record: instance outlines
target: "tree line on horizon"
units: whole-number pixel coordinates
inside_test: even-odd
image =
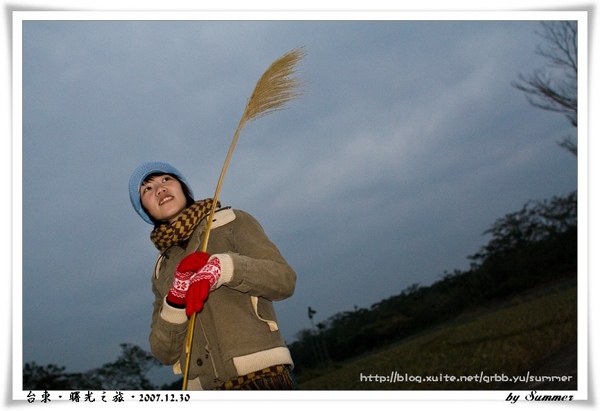
[[[492,238],[474,254],[467,257],[471,260],[470,268],[463,271],[445,272],[441,279],[427,286],[412,284],[399,294],[380,301],[367,308],[360,308],[335,314],[312,329],[305,329],[298,332],[296,341],[289,345],[299,374],[325,366],[329,363],[342,362],[396,342],[452,319],[466,312],[488,307],[492,304],[562,280],[576,283],[577,267],[577,193],[575,191],[565,196],[558,196],[546,201],[530,201],[521,209],[496,220],[485,233]]]

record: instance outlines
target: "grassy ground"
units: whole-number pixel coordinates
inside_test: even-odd
[[[492,390],[499,384],[494,376],[526,375],[528,367],[577,339],[577,290],[573,287],[527,301],[513,301],[513,305],[485,314],[464,322],[443,327],[383,350],[342,365],[333,366],[328,372],[310,379],[306,375],[299,379],[301,390]],[[471,381],[458,381],[467,376],[471,376]]]

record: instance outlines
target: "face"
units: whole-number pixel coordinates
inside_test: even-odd
[[[140,196],[141,202],[147,213],[151,215],[154,219],[162,222],[166,221],[171,222],[186,208],[186,198],[181,185],[177,179],[169,175],[159,175],[151,178],[140,186]]]

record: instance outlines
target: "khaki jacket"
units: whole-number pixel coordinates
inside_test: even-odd
[[[211,228],[207,250],[210,255],[220,254],[222,273],[217,289],[211,292],[203,309],[196,317],[189,376],[189,389],[212,389],[233,378],[277,364],[293,364],[290,354],[280,333],[272,301],[282,300],[291,296],[295,290],[296,274],[267,236],[258,222],[249,213],[228,208],[217,212]],[[159,255],[151,286],[155,297],[149,341],[152,353],[162,364],[174,366],[174,371],[179,374],[185,365],[185,344],[188,322],[184,309],[176,309],[166,304],[166,297],[171,286],[176,266],[184,256],[201,249],[206,220],[199,224],[190,238],[187,247],[173,246]]]

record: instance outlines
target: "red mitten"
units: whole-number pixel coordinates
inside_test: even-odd
[[[181,260],[176,269],[172,285],[167,296],[167,301],[173,306],[178,307],[182,307],[186,305],[186,296],[189,286],[191,277],[201,269],[206,263],[210,255],[203,252],[196,252],[187,256]]]
[[[177,268],[178,271],[182,272],[186,272],[191,271],[195,273],[199,271],[208,261],[210,255],[204,252],[195,252],[188,255],[181,260]]]
[[[189,287],[186,300],[186,314],[190,317],[194,314],[200,312],[203,308],[204,304],[208,298],[209,292],[214,290],[221,275],[220,260],[216,257],[211,260],[197,273],[192,277],[189,283]]]

